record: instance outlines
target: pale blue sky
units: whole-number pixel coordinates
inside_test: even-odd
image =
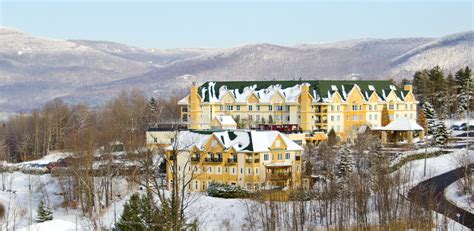
[[[360,38],[425,37],[439,37],[444,35],[473,29],[473,13],[474,9],[472,1],[322,1],[300,2],[270,1],[250,2],[213,1],[203,2],[195,0],[186,2],[182,1],[169,2],[163,1],[121,1],[103,0],[99,2],[90,0],[83,1],[71,0],[42,1],[37,0],[0,0],[0,25],[17,28],[37,36],[71,39],[108,40],[143,47],[167,48],[186,47],[228,47],[248,43],[270,43],[284,45],[291,45],[303,43],[329,42]]]

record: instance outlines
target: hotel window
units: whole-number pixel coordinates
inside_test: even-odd
[[[280,122],[282,119],[281,115],[276,115],[275,118],[276,122]]]
[[[289,160],[290,158],[290,153],[286,153],[285,155],[285,159]]]
[[[217,167],[217,173],[221,173],[221,167]]]
[[[357,111],[358,107],[357,105],[353,105],[352,108],[353,111]]]
[[[372,110],[372,105],[369,105],[369,110]]]
[[[255,174],[258,175],[259,173],[259,169],[257,168],[255,168]]]
[[[378,115],[376,113],[374,116],[374,120],[377,120],[378,119]]]
[[[339,131],[337,132],[341,131],[340,125],[337,125],[336,131]]]
[[[334,111],[334,107],[335,106],[331,105],[331,111]]]
[[[257,107],[257,111],[260,111],[260,105],[255,106]]]
[[[195,180],[195,190],[198,190],[198,182],[199,181]]]
[[[349,115],[346,115],[346,120],[349,120]]]
[[[331,121],[334,121],[334,115],[331,116]]]
[[[342,116],[338,115],[337,116],[337,121],[340,121],[340,117]]]
[[[372,120],[372,116],[373,115],[369,114],[369,120]]]
[[[278,160],[282,160],[283,158],[282,154],[280,152],[278,155]]]
[[[240,168],[240,173],[243,174],[243,168]]]
[[[249,105],[248,108],[249,111],[252,111],[253,109],[252,105]]]
[[[268,108],[269,111],[272,111],[272,105],[269,105]]]
[[[222,110],[223,112],[223,105],[221,105],[219,107],[221,112]]]
[[[405,110],[408,110],[408,106],[409,105],[405,104]]]
[[[353,115],[352,119],[353,121],[357,121],[357,115]]]
[[[340,106],[338,104],[337,109],[337,111],[340,111]]]
[[[291,121],[290,120],[290,116],[287,116],[287,122]]]
[[[227,105],[227,111],[232,111],[233,110],[233,106],[231,105]]]
[[[374,110],[377,110],[377,105],[374,105]]]
[[[290,111],[290,106],[288,104],[286,107],[286,111]]]
[[[410,107],[410,109],[413,109],[413,104],[411,104]]]
[[[362,110],[362,105],[360,105],[359,108],[359,110]]]
[[[251,168],[247,168],[247,174],[250,175],[251,173]]]
[[[264,160],[267,161],[269,160],[269,154],[264,154]]]
[[[256,121],[259,122],[260,122],[260,115],[256,115]]]
[[[240,105],[237,105],[236,108],[237,111],[240,111]]]
[[[390,104],[389,107],[390,110],[393,110],[394,109],[394,105],[392,104]]]
[[[283,111],[283,106],[281,105],[277,105],[276,107],[277,111]]]
[[[235,168],[232,168],[232,174],[235,174]]]
[[[363,116],[361,114],[359,117],[359,120],[363,121],[361,120],[363,120]]]
[[[209,173],[212,173],[213,172],[212,168],[213,169],[212,167],[207,168],[209,169]]]

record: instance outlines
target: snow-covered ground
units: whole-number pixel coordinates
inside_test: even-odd
[[[460,159],[466,157],[466,149],[455,149],[452,153],[431,158],[426,158],[426,175],[424,175],[424,166],[425,159],[415,160],[407,163],[400,169],[403,171],[410,171],[411,179],[410,185],[413,186],[417,184],[422,181],[444,173],[457,168],[460,167]],[[468,158],[470,158],[471,162],[474,161],[474,150],[469,150]]]
[[[462,188],[459,181],[455,182],[445,189],[445,197],[453,203],[457,205],[458,207],[462,208],[467,211],[474,213],[474,198],[472,194],[466,194],[462,193]]]
[[[63,200],[58,180],[49,174],[39,175],[30,175],[18,172],[4,173],[5,190],[0,186],[0,202],[4,204],[8,211],[8,230],[14,227],[19,230],[75,230],[76,226],[80,230],[92,230],[92,222],[81,214],[80,209],[71,209],[67,210],[62,206]],[[220,230],[225,229],[240,230],[247,225],[247,203],[254,203],[253,201],[242,199],[226,199],[210,197],[199,193],[195,201],[190,205],[188,216],[190,220],[197,219],[202,230]],[[424,159],[412,161],[402,166],[401,170],[406,170],[410,172],[412,180],[409,185],[414,185],[421,181],[459,167],[459,159],[466,154],[466,149],[458,149],[449,154],[427,159],[426,164],[426,176],[423,175]],[[119,198],[114,198],[115,202],[108,208],[101,212],[95,223],[100,227],[112,228],[121,215],[124,205],[132,193],[139,191],[137,187],[130,187],[125,179],[117,177],[117,181],[114,185],[116,191],[123,195]],[[35,223],[37,205],[40,200],[45,200],[54,210],[54,220],[42,223]],[[65,153],[54,153],[39,160],[27,162],[29,164],[45,164],[64,157]],[[448,226],[450,230],[460,228],[454,221],[448,219]],[[7,220],[0,221],[1,230],[6,228]],[[474,162],[474,151],[470,150],[469,157]],[[420,151],[411,151],[403,156],[410,155]],[[32,190],[28,191],[30,182]],[[442,219],[440,214],[437,219]],[[30,226],[30,216],[32,221]]]

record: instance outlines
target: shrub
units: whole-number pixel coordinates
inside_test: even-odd
[[[250,192],[237,185],[229,185],[218,183],[211,183],[208,188],[207,193],[208,195],[213,197],[228,198],[245,198],[250,196]]]

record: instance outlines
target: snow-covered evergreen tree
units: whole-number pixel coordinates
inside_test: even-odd
[[[45,204],[43,200],[41,200],[38,206],[37,213],[37,217],[36,221],[38,222],[42,222],[52,220],[53,218],[53,214],[52,209],[45,205]]]
[[[428,134],[434,134],[436,130],[437,121],[437,117],[434,109],[432,105],[428,102],[424,102],[422,106],[422,108],[424,115],[425,115],[428,127]]]
[[[338,175],[343,178],[348,178],[352,172],[353,170],[353,164],[354,166],[352,155],[349,149],[345,146],[341,149],[341,151],[339,160],[338,171]]]
[[[458,97],[458,104],[456,112],[456,118],[459,119],[465,118],[467,110],[469,105],[468,100],[468,95],[466,94],[460,94]]]
[[[448,134],[446,126],[444,122],[445,121],[438,121],[438,122],[436,126],[436,131],[434,135],[435,140],[436,144],[441,145],[447,144],[446,143],[448,138]]]

